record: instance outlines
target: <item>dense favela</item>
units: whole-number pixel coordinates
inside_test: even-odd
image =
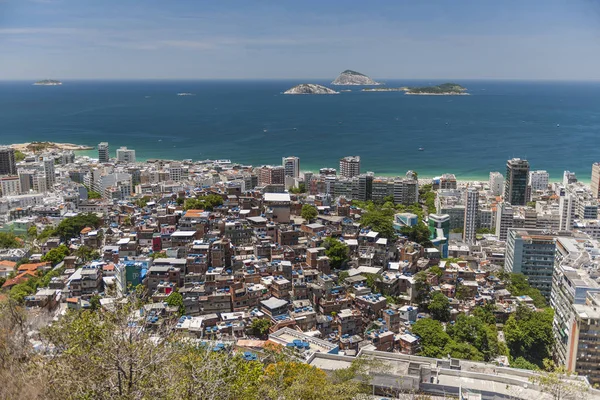
[[[600,351],[599,217],[600,163],[590,166],[591,185],[581,183],[572,171],[552,179],[525,159],[512,157],[489,174],[489,181],[458,181],[451,171],[426,180],[413,170],[396,177],[381,177],[362,169],[360,155],[340,156],[339,167],[304,172],[300,158],[284,154],[280,165],[242,165],[230,160],[136,160],[136,150],[99,142],[92,157],[75,155],[80,146],[43,143],[0,147],[0,285],[0,375],[6,384],[0,387],[0,398],[51,398],[130,399],[147,398],[308,399],[401,398],[438,399],[600,399]]]

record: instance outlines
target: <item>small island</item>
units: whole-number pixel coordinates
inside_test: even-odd
[[[43,80],[41,80],[34,83],[33,85],[42,86],[57,86],[62,85],[62,82],[57,80],[47,79]]]
[[[408,87],[403,89],[407,95],[466,95],[470,94],[465,92],[467,89],[460,85],[453,83],[446,83],[434,86],[416,87]]]
[[[381,85],[369,77],[361,73],[351,70],[345,70],[333,81],[330,83],[333,85],[339,85],[343,86],[356,85],[368,86],[375,85]]]
[[[339,94],[340,93],[321,85],[315,84],[300,84],[282,93],[289,95],[306,95],[304,94],[313,95]]]

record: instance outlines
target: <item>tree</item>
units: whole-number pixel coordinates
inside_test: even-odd
[[[291,192],[289,193],[297,194],[306,193],[306,185],[304,182],[300,182],[302,183],[299,183],[298,187],[292,187],[289,191]]]
[[[401,234],[408,238],[408,239],[412,241],[420,244],[424,246],[431,246],[431,241],[430,239],[431,233],[428,228],[425,224],[419,222],[415,225],[411,227],[405,226],[401,228]]]
[[[552,349],[555,340],[552,327],[554,312],[551,308],[544,309],[543,312],[536,312],[532,311],[527,307],[519,306],[515,315],[511,315],[508,319],[503,329],[506,343],[512,359],[522,358],[542,368],[544,359],[551,358],[552,354]]]
[[[547,359],[543,364],[546,371],[535,375],[530,378],[531,382],[540,385],[542,391],[549,394],[553,400],[576,400],[585,398],[585,394],[588,390],[587,386],[584,381],[575,379],[575,374],[567,369],[563,366],[556,366],[551,360]]]
[[[165,252],[154,252],[150,254],[150,258],[154,259],[153,260],[161,258],[167,258],[167,256]]]
[[[500,352],[497,336],[498,334],[495,325],[487,325],[483,320],[478,317],[473,315],[469,316],[462,314],[458,316],[454,325],[449,325],[446,331],[456,343],[465,343],[473,346],[485,361],[489,361],[495,358]],[[476,358],[462,357],[463,358],[475,359]],[[472,357],[474,355],[470,353]]]
[[[361,215],[360,222],[362,227],[367,227],[379,233],[382,237],[390,239],[396,239],[396,233],[393,226],[393,216],[396,212],[393,203],[385,203],[383,206],[379,207],[372,202],[360,203],[362,202],[352,202],[365,211]]]
[[[462,343],[452,340],[443,348],[443,353],[448,356],[455,358],[477,361],[483,361],[484,359],[482,353],[477,350],[473,345],[466,343]]]
[[[431,314],[433,318],[439,321],[446,322],[450,320],[450,303],[447,297],[439,292],[434,293],[428,306],[429,313]]]
[[[92,190],[89,190],[88,193],[88,199],[101,199],[102,197],[100,193]]]
[[[15,162],[20,162],[24,160],[25,160],[26,156],[24,153],[18,150],[15,150],[14,153]]]
[[[437,358],[445,357],[446,355],[443,350],[451,340],[450,336],[444,331],[442,324],[438,321],[431,319],[418,319],[411,329],[411,332],[420,338],[421,349],[419,353],[421,356]]]
[[[34,239],[37,237],[37,228],[35,225],[28,228],[27,232],[27,236]]]
[[[331,237],[327,237],[324,241],[325,253],[329,260],[330,266],[335,269],[340,269],[349,259],[349,251],[348,246],[344,243],[336,239]]]
[[[210,194],[206,196],[201,196],[197,198],[192,198],[184,200],[184,210],[197,209],[202,210],[211,211],[215,208],[223,204],[223,199],[220,195]]]
[[[179,315],[181,316],[185,314],[185,308],[183,300],[183,296],[179,293],[175,291],[169,295],[166,299],[167,304],[171,307],[177,307]]]
[[[338,284],[341,284],[345,279],[349,277],[349,273],[346,271],[340,271],[338,275]]]
[[[96,250],[90,247],[85,245],[81,245],[75,252],[74,255],[81,259],[84,263],[92,260],[97,259],[100,257],[100,253]]]
[[[423,271],[419,271],[415,276],[415,284],[416,296],[415,300],[418,305],[420,309],[427,309],[428,306],[431,299],[431,286],[427,280],[427,274]]]
[[[301,217],[305,220],[310,222],[318,216],[318,212],[317,208],[312,205],[308,204],[304,204],[302,207],[301,212]]]
[[[55,248],[49,251],[46,255],[42,256],[41,261],[46,262],[51,262],[52,265],[55,265],[63,261],[64,258],[69,255],[69,250],[67,246],[62,244]]]
[[[532,298],[536,307],[542,308],[547,306],[547,302],[545,298],[538,289],[532,288],[529,283],[526,277],[522,274],[514,274],[502,274],[501,279],[505,280],[506,284],[506,289],[514,296],[519,296],[526,295]]]
[[[536,370],[536,371],[540,369],[537,365],[532,363],[528,361],[522,357],[518,357],[510,363],[510,367],[514,368],[532,370]]]
[[[251,329],[254,335],[260,337],[264,337],[268,334],[269,330],[272,325],[271,321],[268,319],[260,318],[256,318],[258,319],[253,320],[250,326]]]
[[[22,240],[15,235],[14,233],[10,232],[0,232],[0,249],[15,248],[19,248],[23,246]]]
[[[100,218],[95,214],[91,213],[81,214],[73,217],[63,219],[52,234],[51,236],[57,235],[66,241],[78,236],[83,228],[88,227],[98,228],[100,226],[101,222]]]
[[[89,304],[90,302],[90,309],[95,311],[99,309],[101,305],[100,302],[100,296],[98,295],[93,295],[90,299]]]
[[[124,302],[115,302],[111,308],[100,312],[89,310],[69,311],[57,321],[40,331],[42,342],[52,348],[52,354],[41,356],[34,349],[27,334],[30,329],[25,315],[14,308],[14,312],[6,313],[0,308],[0,377],[11,385],[0,385],[0,398],[57,399],[160,399],[203,399],[292,400],[300,399],[323,400],[344,400],[357,398],[368,391],[367,364],[358,359],[348,368],[326,374],[321,370],[290,357],[285,349],[274,350],[267,348],[256,354],[237,350],[232,346],[215,347],[215,343],[200,343],[181,336],[173,329],[175,325],[150,326],[146,315],[140,316],[140,299],[128,297]]]

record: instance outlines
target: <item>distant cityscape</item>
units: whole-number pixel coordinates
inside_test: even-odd
[[[600,221],[598,214],[600,194],[600,162],[590,166],[591,185],[581,183],[573,172],[564,171],[562,178],[553,183],[545,170],[532,170],[529,161],[515,157],[489,174],[489,181],[458,181],[450,171],[428,180],[419,177],[416,170],[397,177],[382,177],[362,169],[359,154],[340,158],[339,167],[303,172],[300,157],[282,155],[281,165],[242,165],[230,160],[136,160],[136,150],[102,142],[97,145],[97,158],[76,155],[74,151],[40,146],[28,148],[0,147],[0,231],[9,245],[0,249],[1,296],[9,297],[28,308],[59,318],[70,309],[106,308],[141,285],[146,292],[145,318],[152,317],[152,325],[170,324],[187,337],[259,353],[266,342],[291,348],[299,359],[328,372],[363,354],[395,364],[406,386],[382,378],[379,389],[460,395],[462,399],[489,398],[546,398],[542,386],[531,384],[546,358],[578,375],[564,378],[586,384],[584,398],[600,398],[600,392],[591,387],[600,384]],[[47,285],[34,288],[26,282],[52,273]],[[479,329],[486,338],[464,332]],[[181,304],[173,308],[175,294],[181,298]],[[496,383],[488,388],[483,378]]]

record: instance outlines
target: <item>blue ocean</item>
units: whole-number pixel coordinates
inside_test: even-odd
[[[95,146],[101,141],[109,141],[112,153],[119,145],[136,149],[138,159],[163,158],[196,160],[226,158],[246,164],[280,164],[282,156],[300,156],[302,170],[316,170],[321,167],[337,167],[339,158],[349,155],[361,155],[363,171],[372,171],[379,175],[402,175],[409,169],[417,171],[420,177],[429,177],[444,173],[454,173],[460,179],[487,179],[490,170],[504,172],[506,159],[516,157],[529,159],[532,168],[549,170],[551,180],[560,180],[565,169],[576,172],[580,180],[589,181],[592,162],[600,161],[600,82],[559,82],[457,81],[468,89],[470,96],[409,96],[399,92],[361,92],[358,87],[338,88],[352,90],[338,95],[308,96],[281,95],[283,91],[303,81],[64,81],[62,86],[34,86],[29,82],[0,82],[0,143],[5,144],[33,141],[65,142]],[[387,81],[389,87],[439,84],[445,81],[403,81]],[[329,84],[313,80],[309,83]],[[192,93],[186,97],[177,93]]]

